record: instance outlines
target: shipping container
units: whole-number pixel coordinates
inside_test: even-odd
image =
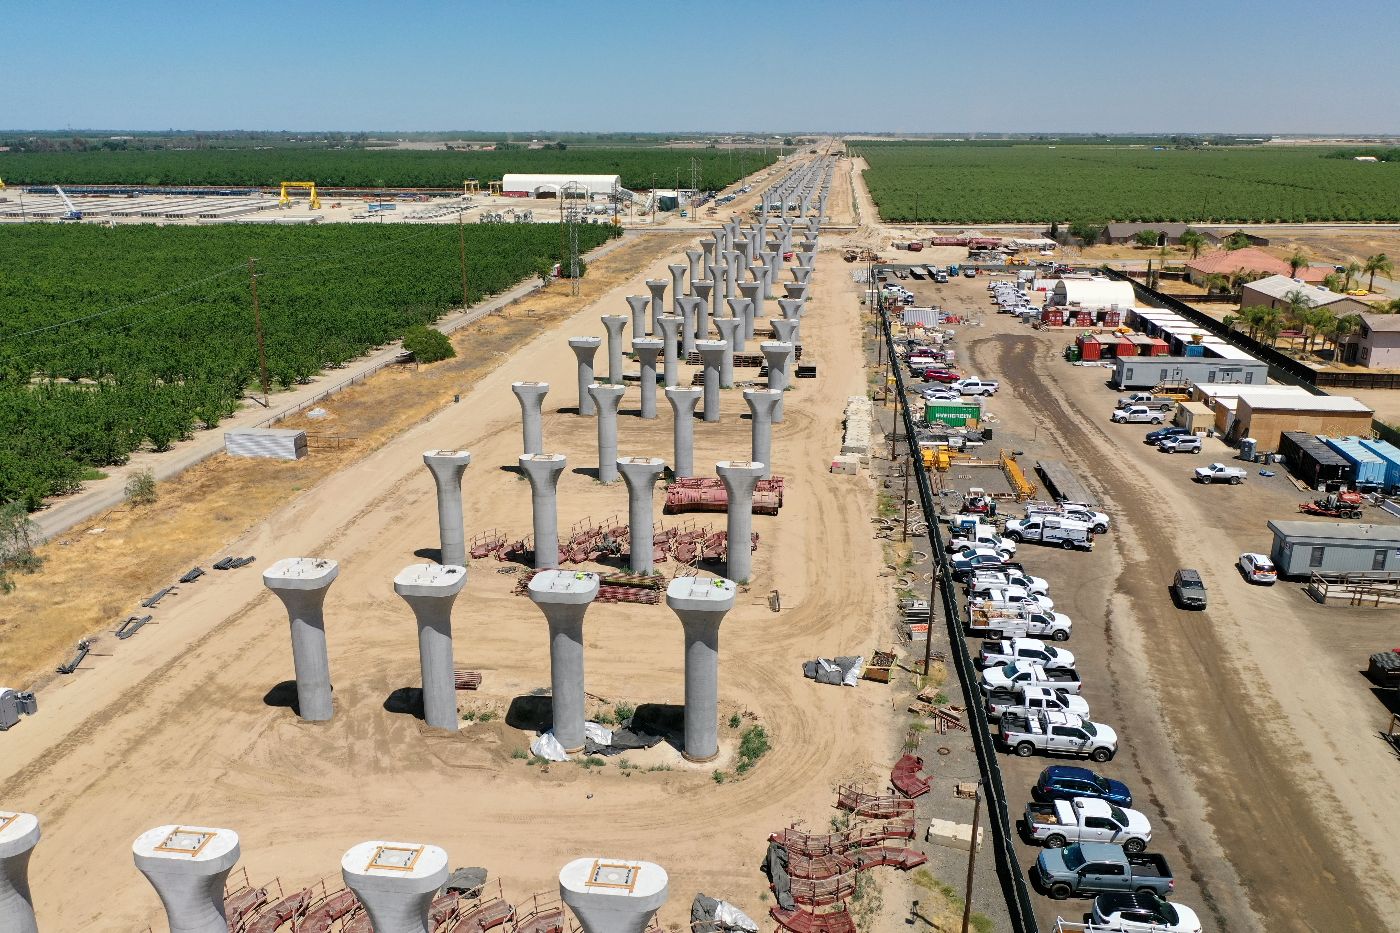
[[[1101,359],[1103,354],[1103,346],[1095,336],[1086,334],[1081,334],[1076,341],[1079,351],[1081,360],[1088,361],[1097,361]]]
[[[1355,484],[1358,488],[1367,487],[1379,487],[1385,485],[1387,466],[1385,461],[1365,448],[1358,437],[1345,437],[1343,438],[1326,438],[1325,443],[1343,457],[1352,463],[1356,470]]]
[[[1400,448],[1386,441],[1366,439],[1363,438],[1361,442],[1366,449],[1384,461],[1386,465],[1386,476],[1384,484],[1387,488],[1400,487]]]
[[[1316,436],[1305,432],[1283,432],[1278,450],[1294,475],[1313,489],[1320,490],[1330,483],[1350,486],[1355,482],[1356,467]]]
[[[244,428],[225,431],[226,452],[229,456],[291,460],[301,459],[307,455],[307,437],[305,431],[293,429]]]
[[[963,426],[976,427],[981,417],[981,406],[976,404],[949,402],[951,403],[927,403],[925,407],[925,419],[928,424],[941,423],[950,426]]]

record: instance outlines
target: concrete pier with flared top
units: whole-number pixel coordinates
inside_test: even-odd
[[[630,569],[636,573],[649,573],[654,569],[653,556],[653,491],[655,483],[665,469],[665,462],[659,458],[622,458],[617,461],[617,467],[627,485],[629,496]]]
[[[547,570],[536,574],[527,585],[528,595],[544,614],[548,623],[550,636],[552,732],[565,751],[571,754],[583,750],[585,739],[585,696],[583,622],[587,608],[598,594],[599,578],[597,574],[573,571]]]
[[[730,579],[687,576],[673,579],[667,588],[666,601],[682,622],[685,642],[684,731],[683,757],[692,762],[706,762],[718,757],[718,712],[719,630],[722,622],[735,603],[737,587]]]
[[[341,860],[342,876],[346,887],[353,891],[366,910],[375,933],[431,933],[430,907],[437,891],[446,883],[449,875],[448,856],[442,848],[433,845],[375,840],[359,843],[345,852]]]
[[[572,860],[559,873],[559,897],[575,914],[584,933],[643,933],[655,914],[668,900],[668,878],[664,869],[654,863],[606,857],[589,857]]]
[[[694,249],[689,249],[684,252],[689,262],[688,275],[688,281],[692,287],[696,281],[700,276],[700,264],[703,254],[700,250]]]
[[[807,296],[809,285],[805,283],[796,282],[782,284],[788,299],[794,299],[805,300]]]
[[[791,343],[797,346],[796,333],[799,321],[779,318],[777,319],[768,319],[775,341]]]
[[[28,877],[28,867],[32,852],[40,840],[41,834],[38,818],[34,814],[0,810],[0,929],[9,933],[37,933],[38,929]]]
[[[815,252],[798,252],[796,255],[799,267],[808,268],[813,268],[816,256]]]
[[[782,392],[770,389],[753,389],[744,391],[744,397],[750,409],[751,415],[752,461],[763,464],[764,469],[760,478],[770,478],[772,470],[772,426],[775,411],[782,401]]]
[[[607,334],[608,344],[608,372],[605,382],[622,385],[624,380],[623,347],[623,331],[628,322],[627,316],[619,315],[605,315],[600,318]]]
[[[768,388],[784,391],[788,384],[788,369],[795,349],[791,343],[776,341],[767,341],[759,345],[768,368]],[[783,406],[780,401],[773,420],[777,424],[783,421]]]
[[[634,340],[645,336],[648,332],[648,323],[646,313],[651,298],[645,296],[627,296],[626,299],[631,313],[632,335]]]
[[[763,283],[753,283],[742,283],[740,287],[743,298],[750,302],[743,315],[744,323],[742,343],[754,339],[754,321],[763,315]]]
[[[791,273],[794,281],[801,284],[810,284],[810,279],[814,269],[810,266],[806,267],[798,266],[791,269]]]
[[[650,338],[633,339],[633,350],[639,362],[640,374],[639,378],[640,400],[639,414],[642,419],[655,419],[657,415],[656,393],[657,379],[657,357],[664,347],[664,340]]]
[[[752,501],[756,483],[768,470],[767,464],[756,462],[722,461],[716,464],[716,470],[727,491],[727,538],[726,577],[740,583],[745,583],[750,579],[752,562]]]
[[[698,297],[686,296],[681,299],[680,304],[683,321],[680,332],[680,354],[683,359],[688,359],[690,354],[694,351],[696,323],[700,315],[704,313],[704,304]]]
[[[713,265],[707,266],[707,277],[713,284],[710,294],[710,309],[712,317],[717,317],[719,307],[725,291],[724,281],[726,269],[724,262],[720,259]]]
[[[720,380],[720,388],[731,388],[734,384],[734,356],[739,336],[742,332],[743,322],[740,317],[719,319],[715,321],[715,325],[719,330],[722,342],[726,345],[721,359]]]
[[[543,449],[542,434],[542,406],[543,400],[549,389],[549,382],[513,382],[512,392],[517,396],[522,412],[523,452],[527,454],[541,453]]]
[[[589,386],[589,392],[597,408],[598,422],[598,480],[603,483],[612,483],[618,478],[616,468],[618,437],[618,410],[625,390],[623,386],[595,383]]]
[[[684,325],[684,318],[677,316],[666,315],[658,319],[660,330],[663,336],[664,358],[664,385],[669,388],[677,385],[679,378],[679,355],[680,333]]]
[[[672,305],[671,303],[671,314],[681,314],[679,302],[685,293],[684,284],[684,277],[687,271],[687,266],[680,264],[667,265],[671,275]]]
[[[458,728],[451,619],[451,611],[456,598],[465,585],[467,574],[465,567],[421,563],[407,566],[394,578],[394,589],[409,605],[414,614],[418,629],[424,719],[428,726],[456,732]]]
[[[802,344],[800,327],[802,318],[805,313],[805,299],[796,299],[782,298],[778,302],[783,319],[793,323],[792,335],[788,337],[779,336],[778,340],[786,340],[797,345]]]
[[[239,837],[234,830],[169,824],[146,831],[136,838],[132,846],[135,865],[156,891],[165,909],[170,933],[228,933],[224,897],[225,881],[240,857]]]
[[[557,483],[567,464],[566,456],[562,454],[521,455],[517,463],[531,485],[534,547],[534,568],[539,569],[551,569],[557,567],[559,562],[559,541],[557,511]]]
[[[440,540],[440,561],[445,564],[466,565],[465,537],[461,482],[463,473],[472,460],[470,452],[463,450],[430,450],[423,453],[423,461],[430,471],[435,483]]]
[[[649,334],[654,335],[660,333],[658,322],[658,318],[666,313],[664,304],[666,285],[666,280],[645,280],[645,284],[650,292],[650,325]],[[640,336],[640,334],[634,332],[634,336]]]
[[[777,286],[782,269],[781,252],[773,251],[765,254],[765,263],[763,280],[765,300],[773,298],[773,289]]]
[[[697,348],[701,355],[704,368],[703,405],[703,420],[708,423],[720,422],[720,404],[721,372],[723,365],[723,358],[728,346],[724,341],[697,341]]]
[[[708,334],[708,322],[710,318],[710,311],[714,286],[714,282],[703,280],[693,284],[693,288],[700,303],[697,307],[696,327],[695,334],[696,339],[706,339]]]
[[[713,264],[715,252],[716,240],[712,238],[702,238],[699,242],[703,255],[702,268]]]
[[[724,298],[735,297],[737,284],[740,280],[739,265],[741,254],[732,250],[726,252],[723,257],[727,269],[726,274]]]
[[[702,389],[695,387],[669,387],[664,391],[673,408],[673,448],[672,471],[677,478],[694,476],[693,458],[694,448],[694,413],[702,394]]]
[[[279,597],[288,613],[300,718],[309,721],[329,721],[333,714],[332,690],[324,625],[323,604],[328,588],[338,575],[338,562],[329,559],[298,557],[278,560],[263,573],[263,584]]]
[[[592,416],[597,413],[588,391],[588,386],[595,382],[594,357],[603,340],[598,337],[572,337],[568,342],[577,359],[577,379],[579,396],[578,411],[579,416]]]

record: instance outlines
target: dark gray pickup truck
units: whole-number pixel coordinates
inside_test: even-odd
[[[1105,843],[1080,843],[1057,849],[1049,849],[1041,853],[1031,873],[1033,881],[1039,889],[1056,899],[1065,899],[1073,895],[1088,896],[1117,892],[1150,892],[1165,897],[1174,889],[1174,878],[1163,855],[1145,853],[1134,855],[1127,854],[1122,846]]]

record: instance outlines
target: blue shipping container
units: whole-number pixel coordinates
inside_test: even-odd
[[[1363,447],[1384,461],[1386,465],[1386,477],[1384,482],[1387,487],[1400,486],[1400,448],[1386,441],[1366,439],[1361,440]]]
[[[1386,484],[1387,466],[1386,461],[1365,448],[1358,437],[1325,438],[1325,443],[1343,457],[1356,466],[1356,483],[1359,487],[1365,485],[1382,486]]]

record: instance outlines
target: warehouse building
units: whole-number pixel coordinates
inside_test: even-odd
[[[577,191],[589,198],[611,195],[615,188],[620,188],[620,175],[555,174],[504,174],[501,184],[501,193],[507,197],[557,198],[561,190],[568,188],[570,192]]]
[[[1331,395],[1282,397],[1269,390],[1253,389],[1240,393],[1233,423],[1225,433],[1231,441],[1249,437],[1256,440],[1258,451],[1277,451],[1284,431],[1295,431],[1327,436],[1369,434],[1374,411],[1355,398]]]
[[[1118,389],[1149,389],[1162,384],[1183,385],[1195,383],[1261,385],[1267,382],[1268,368],[1266,363],[1250,358],[1240,360],[1198,356],[1131,356],[1117,358],[1111,384]]]
[[[1274,537],[1270,555],[1282,576],[1301,577],[1316,573],[1400,571],[1400,525],[1272,520],[1266,523]]]

